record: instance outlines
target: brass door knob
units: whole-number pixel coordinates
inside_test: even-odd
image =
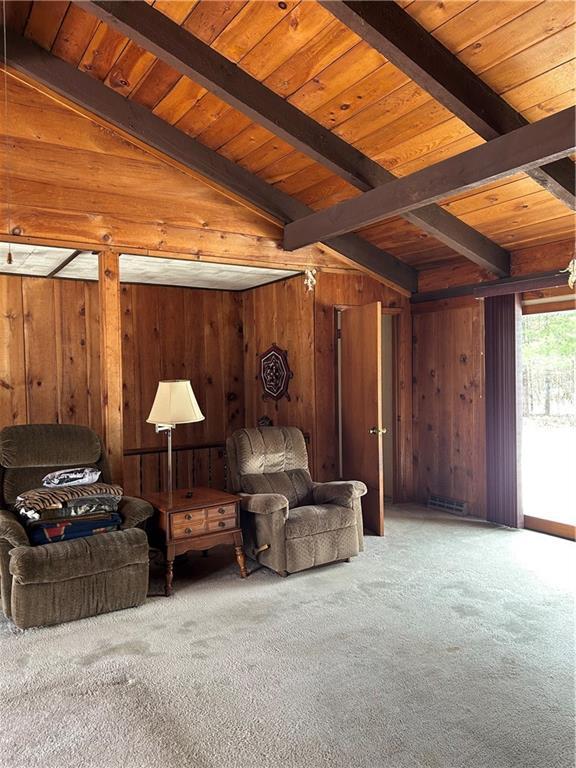
[[[223,508],[219,508],[219,514],[223,514],[225,513],[225,509]]]
[[[387,429],[385,428],[381,428],[374,426],[369,429],[369,434],[374,435],[383,435],[387,433]]]
[[[186,514],[185,517],[186,520],[191,520],[192,517],[191,514]]]
[[[219,521],[218,526],[221,527],[225,527],[226,524],[225,521]]]
[[[190,528],[186,528],[185,531],[186,534],[191,534],[192,532]]]

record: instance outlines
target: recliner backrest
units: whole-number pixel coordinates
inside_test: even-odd
[[[50,424],[9,426],[0,431],[0,506],[11,507],[20,493],[41,486],[41,481],[46,474],[59,469],[85,466],[96,467],[102,472],[101,478],[103,482],[110,482],[110,472],[100,438],[94,431],[87,427],[74,425]]]
[[[294,427],[263,427],[259,428],[237,430],[227,441],[227,449],[230,485],[232,491],[254,494],[259,493],[278,493],[287,497],[291,508],[304,505],[310,502],[312,483],[308,467],[308,457],[304,437],[301,431]]]

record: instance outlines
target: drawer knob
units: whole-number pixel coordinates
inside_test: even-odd
[[[185,531],[186,534],[191,534],[192,532],[193,531],[189,528],[186,528]]]
[[[225,514],[225,509],[221,507],[218,511],[219,511],[219,514]]]
[[[225,527],[226,525],[225,521],[219,521],[218,526],[221,527]]]
[[[190,515],[189,513],[185,515],[185,519],[187,520],[191,520],[192,518],[191,513]]]

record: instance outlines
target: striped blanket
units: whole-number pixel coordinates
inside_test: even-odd
[[[46,488],[39,488],[28,491],[19,495],[16,500],[15,507],[22,515],[34,519],[38,519],[43,511],[61,509],[71,502],[78,499],[88,499],[94,496],[122,497],[124,491],[120,486],[103,483],[92,483],[92,484]]]

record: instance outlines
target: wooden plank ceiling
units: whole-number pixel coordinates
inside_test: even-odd
[[[308,115],[398,177],[406,175],[483,143],[483,139],[313,0],[252,1],[236,0],[157,0],[150,4]],[[217,98],[75,4],[64,2],[9,3],[9,25],[30,39],[130,99],[152,110],[157,116],[317,211],[360,194],[359,190]],[[575,4],[569,0],[451,0],[447,3],[425,0],[397,0],[411,16],[531,123],[575,104]],[[571,238],[574,232],[574,213],[525,174],[519,174],[442,202],[442,207],[504,248],[513,249]],[[398,217],[368,227],[360,233],[372,243],[420,269],[431,265],[462,262],[462,257],[404,219]]]

